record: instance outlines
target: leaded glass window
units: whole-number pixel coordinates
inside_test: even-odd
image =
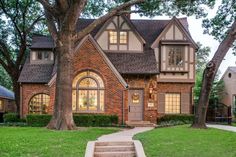
[[[104,111],[104,85],[103,81],[99,75],[91,71],[85,71],[87,72],[83,72],[77,75],[74,80],[72,86],[73,89],[72,94],[72,108],[74,112],[99,112]]]
[[[183,66],[183,61],[184,55],[183,57],[184,52],[183,54],[184,49],[183,46],[169,46],[167,47],[168,57],[168,65],[171,66]]]
[[[32,114],[46,114],[48,113],[48,109],[50,100],[50,96],[46,94],[38,94],[34,96],[33,96],[30,101],[29,106],[29,113]]]

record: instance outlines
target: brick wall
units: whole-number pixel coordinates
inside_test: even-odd
[[[24,117],[29,113],[28,108],[28,107],[30,100],[34,95],[43,93],[46,94],[50,95],[49,89],[48,85],[42,84],[22,84],[22,95],[21,104],[22,102],[21,109],[21,113],[23,114],[20,114]],[[50,108],[52,108],[51,106]]]

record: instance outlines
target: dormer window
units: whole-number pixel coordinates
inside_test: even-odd
[[[127,31],[118,31],[120,32],[116,31],[109,31],[109,43],[112,44],[116,44],[114,45],[119,44],[127,44],[128,38]]]
[[[110,31],[109,34],[109,38],[110,44],[117,44],[117,32],[115,31]]]
[[[54,58],[53,53],[54,52],[48,51],[31,51],[31,62],[34,63],[52,63]]]
[[[183,65],[184,55],[183,57],[184,47],[182,46],[167,46],[168,60],[168,65],[171,66],[183,66]]]
[[[120,44],[127,44],[127,32],[123,31],[120,31]]]

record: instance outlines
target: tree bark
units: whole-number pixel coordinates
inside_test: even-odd
[[[11,76],[13,84],[13,89],[15,96],[15,102],[16,108],[16,112],[20,118],[20,85],[17,79],[19,78],[19,74],[18,76]]]
[[[206,119],[207,110],[209,101],[209,98],[213,82],[216,74],[220,65],[228,51],[233,44],[236,39],[236,22],[235,20],[231,27],[227,33],[228,33],[225,38],[220,44],[212,59],[207,65],[204,71],[203,75],[201,92],[200,93],[200,97],[198,103],[196,107],[196,111],[194,119],[192,126],[194,128],[200,128],[204,129],[207,128],[205,123]]]
[[[72,69],[72,65],[71,40],[68,35],[63,33],[63,34],[59,39],[56,45],[58,45],[56,48],[56,53],[58,61],[57,71],[56,88],[55,100],[53,116],[50,122],[47,127],[48,129],[63,130],[72,130],[76,129],[76,126],[73,119],[72,108],[71,101],[72,103],[72,84],[71,86],[72,79],[71,75]]]

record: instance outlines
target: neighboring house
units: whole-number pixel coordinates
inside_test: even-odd
[[[118,114],[120,122],[131,121],[147,121],[156,122],[156,118],[165,114],[190,114],[192,111],[192,91],[195,81],[195,53],[197,46],[190,35],[186,18],[166,20],[131,20],[125,16],[117,16],[98,26],[88,35],[81,40],[77,45],[73,62],[72,103],[72,108],[74,113],[99,114]],[[53,110],[53,106],[55,98],[56,64],[54,53],[54,43],[50,37],[35,35],[32,42],[30,54],[23,67],[19,80],[21,84],[21,114],[23,117],[29,114],[51,114]],[[94,21],[94,19],[79,19],[78,31],[84,28]]]
[[[232,111],[232,112],[236,110],[236,67],[228,67],[224,74],[223,75],[221,79],[222,81],[223,79],[224,85],[224,91],[222,97],[220,101],[221,102],[226,105],[231,107]]]
[[[11,91],[2,86],[0,86],[0,122],[4,121],[3,120],[3,117],[2,117],[4,113],[9,112],[15,112],[16,108],[15,109],[14,93]]]

